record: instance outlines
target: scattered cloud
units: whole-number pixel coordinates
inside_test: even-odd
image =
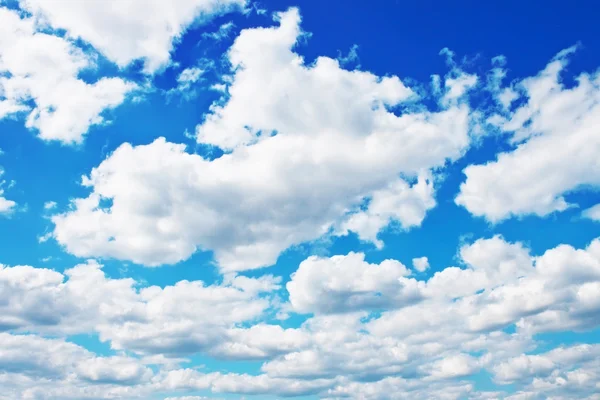
[[[586,218],[596,221],[600,221],[600,204],[597,204],[587,209],[582,212],[583,217]]]
[[[417,258],[413,258],[412,262],[413,266],[414,269],[419,272],[425,272],[430,267],[429,262],[427,257],[421,257]]]
[[[15,11],[0,6],[0,118],[18,114],[26,115],[25,127],[38,131],[40,139],[61,141],[66,144],[81,143],[85,134],[91,125],[100,125],[106,122],[102,113],[121,104],[129,93],[136,89],[136,84],[114,77],[103,77],[91,83],[83,80],[78,77],[82,71],[95,68],[95,62],[92,56],[86,53],[64,38],[40,31],[33,17],[24,17]]]
[[[600,135],[596,134],[600,119],[600,75],[597,71],[593,73],[583,73],[577,77],[574,87],[566,87],[562,81],[561,76],[575,47],[560,52],[538,75],[515,82],[510,89],[498,89],[496,93],[504,111],[490,117],[490,122],[509,136],[515,150],[500,153],[495,161],[479,165],[471,165],[464,169],[466,180],[461,186],[455,202],[464,207],[474,215],[483,217],[492,222],[497,222],[513,216],[533,215],[544,216],[554,212],[561,212],[575,205],[566,202],[565,195],[582,187],[598,187],[600,183],[600,167],[596,161],[600,146]],[[521,100],[517,108],[506,110],[516,100]]]
[[[97,50],[120,67],[125,67],[136,60],[143,60],[145,72],[152,74],[169,64],[174,42],[182,36],[190,25],[196,22],[207,21],[214,17],[236,10],[243,10],[247,0],[186,0],[174,2],[165,2],[161,0],[109,0],[109,4],[102,0],[91,0],[76,4],[68,0],[20,0],[20,5],[36,17],[46,21],[55,28],[64,29],[71,39],[81,39],[89,43]]]
[[[416,95],[395,76],[378,77],[368,72],[343,70],[335,59],[320,56],[312,66],[306,66],[293,48],[301,32],[299,10],[292,9],[278,16],[279,27],[243,29],[228,53],[233,73],[226,100],[214,103],[203,124],[196,128],[199,143],[221,147],[227,153],[214,161],[187,153],[184,146],[159,139],[148,145],[134,146],[125,143],[83,179],[83,184],[91,189],[90,197],[73,200],[73,210],[53,217],[55,239],[71,253],[83,257],[110,257],[148,265],[172,264],[188,258],[199,249],[212,251],[222,271],[246,270],[272,265],[282,251],[293,245],[317,239],[334,231],[342,234],[355,229],[363,239],[382,245],[375,235],[391,222],[397,221],[406,229],[419,225],[435,201],[431,171],[461,157],[470,144],[468,104],[456,102],[438,111],[393,112],[395,106],[416,100]],[[359,206],[369,198],[371,203],[363,213]]]
[[[595,345],[578,345],[532,354],[539,344],[534,337],[540,333],[597,328],[600,318],[600,237],[581,250],[562,244],[535,257],[520,243],[510,243],[497,236],[464,245],[459,250],[461,267],[448,267],[421,281],[410,277],[410,271],[395,259],[369,265],[359,253],[324,258],[310,257],[303,262],[287,286],[292,311],[313,314],[298,328],[287,328],[262,322],[266,311],[275,305],[268,299],[279,287],[279,278],[228,276],[220,285],[183,281],[164,287],[140,287],[131,278],[109,279],[98,264],[92,261],[61,272],[24,266],[2,267],[0,273],[3,300],[0,323],[8,351],[0,352],[1,363],[14,375],[66,377],[72,371],[78,379],[67,386],[75,394],[77,382],[85,381],[91,391],[128,385],[128,394],[198,390],[245,395],[297,396],[313,394],[323,398],[383,398],[383,393],[404,393],[395,398],[433,397],[444,391],[468,398],[492,398],[499,395],[478,391],[460,379],[484,369],[500,384],[517,383],[524,393],[537,392],[550,396],[566,393],[561,381],[580,394],[593,393],[598,369]],[[199,352],[224,360],[263,360],[260,375],[208,372],[181,367],[187,357]],[[95,333],[120,355],[100,357],[60,339],[46,339],[36,335],[62,336],[76,333]],[[25,392],[47,387],[40,377],[26,387],[16,379],[8,386]],[[23,352],[19,343],[45,349]],[[141,360],[163,368],[152,372]]]

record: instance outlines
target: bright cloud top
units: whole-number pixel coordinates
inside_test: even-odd
[[[497,91],[498,99],[507,109],[490,117],[489,122],[508,134],[512,134],[511,143],[517,147],[512,151],[499,154],[496,160],[483,165],[472,165],[465,169],[466,180],[462,185],[455,202],[465,207],[473,214],[495,222],[514,216],[533,214],[540,216],[562,211],[572,206],[565,199],[565,194],[583,187],[597,188],[600,184],[600,165],[597,161],[600,150],[600,75],[597,71],[591,74],[585,73],[578,76],[574,87],[566,87],[561,81],[561,74],[568,63],[568,58],[576,49],[570,48],[560,53],[536,76],[512,83],[511,87]],[[509,100],[503,101],[509,93]],[[511,108],[516,101],[519,105]]]
[[[32,391],[21,386],[21,375],[35,370],[35,388],[44,388],[43,376],[65,379],[64,390],[76,395],[86,381],[91,390],[107,390],[116,397],[164,391],[201,390],[242,394],[273,394],[281,396],[316,394],[326,399],[352,393],[353,398],[379,399],[389,390],[413,396],[436,396],[437,390],[456,391],[456,396],[474,396],[478,393],[459,379],[481,370],[487,370],[496,382],[506,383],[522,382],[525,393],[559,394],[571,389],[591,391],[600,366],[589,353],[598,351],[596,346],[573,346],[538,355],[527,354],[537,347],[533,334],[597,328],[600,312],[600,238],[581,250],[563,244],[534,258],[521,243],[508,243],[498,236],[465,245],[459,251],[462,267],[449,267],[424,280],[409,277],[411,272],[397,260],[386,260],[378,265],[365,263],[363,255],[355,253],[324,258],[308,257],[286,286],[293,310],[315,314],[297,329],[255,322],[278,308],[274,293],[280,289],[279,279],[268,275],[260,278],[229,277],[220,284],[182,281],[171,286],[135,288],[136,282],[130,278],[112,279],[105,276],[99,264],[92,261],[67,270],[64,275],[51,270],[21,266],[0,268],[3,298],[1,328],[14,333],[4,333],[7,350],[0,352],[13,380],[8,387],[16,393]],[[217,358],[263,360],[260,376],[200,372],[179,366],[199,351]],[[81,332],[96,333],[113,348],[136,356],[96,357],[78,346],[55,339],[14,335],[19,332],[43,333],[61,336]],[[26,347],[29,355],[26,360],[18,357],[19,349]],[[145,365],[163,366],[162,372],[154,372]],[[369,310],[383,311],[366,319]],[[566,387],[552,383],[565,378]],[[73,371],[79,380],[66,380]],[[505,333],[506,327],[514,327],[514,333]],[[119,392],[126,382],[129,392]],[[448,383],[449,378],[459,378],[458,382]],[[528,376],[538,377],[531,385]]]
[[[83,70],[94,68],[94,59],[70,42],[60,37],[38,31],[34,19],[20,16],[16,11],[0,8],[0,119],[18,113],[26,113],[26,126],[39,132],[40,139],[49,140],[56,140],[66,143],[80,143],[89,126],[100,124],[104,121],[102,112],[120,105],[128,93],[135,89],[136,85],[119,78],[102,78],[92,83],[86,82],[78,77]]]
[[[292,49],[300,33],[298,11],[294,9],[279,15],[280,27],[243,30],[228,53],[234,72],[225,103],[216,102],[197,132],[199,141],[219,146],[232,151],[213,161],[184,152],[186,147],[159,139],[146,146],[123,145],[82,180],[93,191],[88,198],[75,200],[72,210],[54,217],[54,237],[70,252],[79,256],[112,257],[149,265],[157,265],[185,260],[198,249],[212,250],[222,270],[246,270],[273,264],[281,252],[290,246],[316,239],[333,230],[343,233],[352,230],[366,240],[382,245],[376,238],[378,232],[394,220],[406,228],[418,226],[435,203],[429,171],[461,156],[469,145],[469,106],[456,102],[439,112],[419,111],[396,114],[389,109],[405,102],[409,107],[417,97],[396,77],[379,78],[367,72],[343,70],[335,60],[321,56],[313,66],[306,66]],[[360,202],[373,197],[365,212],[359,210]],[[406,181],[406,177],[419,178],[413,184]],[[103,200],[110,200],[112,205],[101,207]],[[328,98],[323,97],[323,84],[327,87]]]

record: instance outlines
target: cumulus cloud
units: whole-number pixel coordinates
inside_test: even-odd
[[[520,243],[508,243],[498,236],[488,239],[481,239],[462,247],[459,252],[463,267],[448,267],[427,280],[414,282],[413,287],[419,289],[419,297],[415,303],[393,303],[404,294],[400,283],[406,270],[401,264],[376,265],[365,263],[362,255],[336,256],[329,258],[310,258],[303,263],[288,285],[291,305],[300,310],[318,313],[300,328],[310,339],[311,345],[298,340],[298,350],[277,357],[263,365],[263,371],[272,376],[301,379],[331,379],[342,375],[353,381],[378,381],[371,388],[386,386],[386,377],[395,374],[404,378],[394,382],[398,390],[419,393],[428,389],[425,383],[455,379],[472,374],[483,368],[502,371],[504,362],[536,347],[533,335],[544,332],[594,329],[598,324],[597,316],[600,309],[596,287],[600,279],[600,240],[596,240],[583,250],[561,245],[534,258]],[[367,313],[371,304],[363,299],[374,300],[387,307],[379,316]],[[502,330],[512,325],[516,331],[510,334]],[[334,388],[330,393],[343,394],[342,388]],[[383,392],[375,391],[371,397],[381,398]],[[356,383],[358,392],[368,389]]]
[[[478,391],[465,379],[483,368],[499,383],[517,385],[523,397],[535,392],[559,396],[569,389],[582,398],[594,392],[598,368],[593,345],[565,347],[536,354],[536,334],[555,331],[596,329],[600,320],[600,238],[581,250],[562,244],[535,257],[521,243],[510,243],[497,236],[461,246],[459,253],[460,266],[443,269],[427,279],[410,278],[410,271],[398,261],[387,260],[377,264],[367,263],[363,254],[353,253],[343,256],[306,258],[287,285],[290,304],[288,312],[314,313],[298,329],[266,323],[266,311],[275,305],[268,297],[279,288],[279,280],[269,276],[254,278],[230,275],[220,284],[182,281],[167,287],[141,287],[131,279],[109,279],[96,262],[87,262],[64,272],[21,266],[0,268],[0,322],[9,348],[20,349],[17,339],[39,343],[38,348],[58,349],[26,358],[20,350],[0,350],[0,365],[9,365],[13,393],[35,393],[40,398],[92,398],[95,393],[111,393],[111,398],[124,398],[161,392],[177,393],[204,390],[225,394],[290,396],[316,395],[322,398],[365,398],[369,399],[442,398],[506,398],[508,394]],[[186,357],[199,353],[226,360],[263,360],[258,375],[203,371],[182,367]],[[35,337],[31,333],[60,336],[76,333],[94,333],[121,354],[99,357],[63,340]],[[60,390],[44,381],[50,375],[58,382],[70,373],[74,378]],[[150,373],[146,364],[156,365]],[[23,331],[30,335],[13,335]]]
[[[600,364],[598,360],[600,349],[599,345],[584,344],[567,347],[559,347],[544,353],[532,355],[522,355],[508,359],[493,368],[494,379],[504,384],[513,384],[518,382],[524,385],[525,389],[519,394],[525,398],[539,398],[543,396],[557,398],[567,398],[572,397],[593,399],[593,397],[586,397],[592,393],[597,393],[600,374]]]
[[[307,66],[293,48],[301,32],[299,10],[293,9],[278,15],[279,27],[243,29],[228,53],[233,70],[227,96],[213,105],[203,124],[197,127],[197,141],[227,149],[225,156],[211,160],[187,153],[184,146],[159,139],[148,145],[134,146],[125,143],[83,179],[83,184],[91,189],[91,196],[74,200],[71,211],[54,216],[54,238],[72,254],[87,257],[112,257],[152,266],[184,260],[199,249],[212,251],[221,269],[225,271],[252,269],[273,264],[281,252],[290,246],[317,239],[326,234],[356,230],[363,239],[382,244],[376,238],[377,232],[393,221],[407,229],[421,224],[427,210],[435,205],[430,171],[460,157],[469,146],[469,106],[458,102],[439,111],[394,112],[392,108],[417,97],[396,77],[378,77],[368,72],[343,70],[335,59],[320,56],[313,65]],[[359,208],[369,198],[371,202],[365,211]]]
[[[45,399],[70,398],[116,398],[139,392],[135,386],[147,383],[153,375],[152,370],[137,359],[125,356],[98,356],[80,346],[58,339],[43,338],[33,335],[13,335],[6,333],[0,333],[0,379],[3,389],[2,398]]]
[[[70,38],[84,40],[120,67],[125,67],[135,60],[143,60],[146,73],[153,73],[169,63],[173,45],[193,23],[205,22],[216,16],[235,10],[241,10],[246,6],[246,0],[188,0],[172,2],[137,0],[92,0],[74,3],[68,0],[19,0],[22,7],[34,15],[58,29],[64,29]]]
[[[597,204],[587,209],[582,212],[583,217],[596,221],[600,221],[600,204]]]
[[[392,222],[398,222],[403,229],[408,229],[421,225],[428,211],[435,206],[433,181],[430,177],[420,176],[417,181],[411,186],[405,181],[401,179],[391,183],[385,188],[375,191],[369,199],[369,203],[366,209],[351,213],[341,225],[341,233],[355,232],[362,240],[374,243],[377,248],[383,248],[384,243],[377,238],[378,233]]]
[[[567,202],[565,195],[582,187],[597,187],[600,183],[600,167],[597,160],[600,149],[600,136],[597,131],[600,121],[600,76],[598,72],[579,74],[573,87],[567,87],[562,81],[561,75],[568,63],[568,58],[576,49],[570,48],[560,53],[537,75],[515,82],[509,89],[515,96],[506,99],[504,89],[496,91],[500,103],[509,110],[491,116],[488,121],[510,136],[510,141],[515,150],[500,153],[495,161],[479,165],[471,165],[465,168],[466,181],[461,185],[459,194],[456,198],[456,203],[463,206],[474,215],[484,217],[493,223],[511,217],[531,214],[542,216],[565,210],[574,205]],[[507,108],[514,101],[519,101],[517,107]]]
[[[2,198],[3,190],[0,190],[0,214],[7,214],[11,212],[14,208],[16,204],[16,202],[7,199],[3,197]]]
[[[45,140],[56,140],[67,144],[80,143],[90,126],[102,124],[105,120],[103,116],[104,111],[115,107],[122,103],[128,94],[136,88],[135,84],[119,78],[104,77],[90,83],[79,78],[79,74],[85,70],[93,69],[95,62],[91,56],[66,39],[39,30],[34,18],[22,16],[16,11],[0,7],[0,119],[20,113],[27,114],[25,125],[39,132],[39,137]]]
[[[418,258],[413,258],[412,262],[413,266],[414,269],[420,272],[425,272],[428,268],[429,270],[429,262],[427,257],[420,257]]]
[[[206,285],[200,281],[180,281],[175,285],[162,288],[154,286],[136,289],[136,282],[131,278],[116,279],[108,278],[96,262],[91,261],[66,270],[64,274],[48,269],[36,268],[29,266],[0,266],[0,330],[20,332],[38,332],[46,334],[63,335],[93,332],[99,334],[101,340],[108,341],[114,349],[124,349],[142,354],[161,354],[174,357],[180,354],[188,355],[226,342],[230,336],[228,330],[234,328],[236,324],[253,320],[263,314],[270,306],[269,298],[262,295],[278,289],[278,279],[267,275],[260,278],[231,277],[221,285]],[[233,330],[231,338],[237,334]]]
[[[374,332],[399,336],[410,335],[416,330],[434,326],[443,326],[449,329],[458,321],[467,332],[484,332],[503,328],[514,324],[521,331],[530,335],[541,332],[581,329],[591,329],[596,323],[599,301],[594,291],[600,280],[600,240],[596,239],[585,249],[577,249],[564,245],[549,250],[539,257],[532,257],[518,244],[509,244],[496,237],[491,239],[478,241],[461,249],[461,255],[468,268],[450,267],[438,272],[426,282],[424,292],[426,297],[421,303],[388,313],[371,323]]]
[[[0,215],[4,215],[9,214],[15,210],[16,202],[8,199],[4,197],[4,190],[2,186],[4,186],[5,182],[2,178],[4,174],[4,170],[0,165]],[[0,154],[2,154],[1,152],[0,150]]]
[[[44,210],[51,210],[57,207],[57,203],[53,201],[47,201],[49,202],[45,202],[43,206]]]

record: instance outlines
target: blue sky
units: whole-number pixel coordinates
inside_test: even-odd
[[[0,337],[0,399],[307,399],[537,399],[598,398],[600,375],[600,164],[600,47],[597,24],[600,8],[590,1],[575,6],[557,2],[381,2],[249,2],[245,0],[117,1],[18,0],[0,2]]]

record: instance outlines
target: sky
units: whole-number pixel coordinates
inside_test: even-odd
[[[0,399],[139,399],[162,400],[249,399],[600,399],[600,40],[600,7],[594,2],[367,1],[135,0],[0,0]]]

